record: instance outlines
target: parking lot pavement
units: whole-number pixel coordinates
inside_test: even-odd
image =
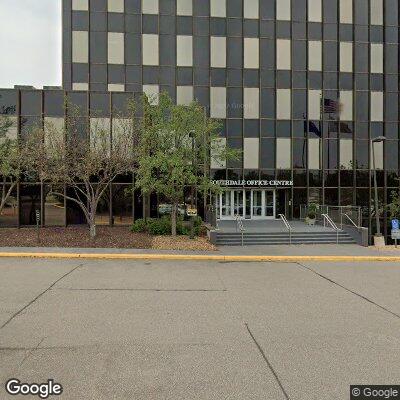
[[[13,376],[24,382],[44,382],[51,378],[63,385],[64,393],[58,398],[73,399],[277,399],[348,399],[350,384],[387,384],[400,382],[400,303],[398,288],[400,265],[387,263],[364,264],[266,263],[131,261],[48,260],[0,259],[0,399],[13,399],[18,397],[6,395],[4,383]]]

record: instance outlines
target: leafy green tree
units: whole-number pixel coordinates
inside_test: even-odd
[[[138,145],[138,154],[135,186],[145,195],[155,192],[165,198],[172,204],[171,219],[171,226],[172,236],[176,235],[178,205],[183,203],[185,199],[185,190],[190,187],[194,187],[200,192],[218,191],[219,187],[211,182],[208,171],[212,157],[222,163],[238,157],[237,151],[221,145],[221,140],[218,135],[221,123],[207,117],[204,109],[200,104],[193,102],[189,105],[175,105],[167,93],[160,93],[158,104],[154,105],[153,99],[144,96],[143,105],[143,116]]]
[[[392,191],[391,196],[391,202],[388,206],[389,213],[391,217],[392,218],[400,218],[400,191]]]

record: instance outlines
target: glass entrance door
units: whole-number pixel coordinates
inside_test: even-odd
[[[275,190],[255,189],[245,189],[241,190],[224,190],[219,196],[217,201],[218,219],[234,219],[237,214],[246,219],[274,219],[276,214],[276,194]]]
[[[233,216],[240,215],[238,216],[244,217],[244,191],[242,190],[234,190],[233,193]]]
[[[231,198],[232,192],[229,190],[225,190],[227,191],[223,191],[220,195],[220,207],[221,213],[220,218],[223,219],[231,219],[232,215],[232,203]]]
[[[252,218],[255,219],[263,218],[264,215],[263,210],[264,191],[262,190],[253,190],[252,193]]]

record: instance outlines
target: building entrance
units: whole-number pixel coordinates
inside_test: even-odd
[[[217,202],[216,206],[217,210],[217,218],[224,220],[234,219],[237,214],[243,218],[255,220],[260,219],[276,219],[276,190],[266,189],[225,189],[217,197]]]

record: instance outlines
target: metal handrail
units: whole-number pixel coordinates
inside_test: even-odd
[[[238,214],[237,213],[234,217],[236,221],[236,231],[240,230],[241,234],[241,244],[243,247],[244,243],[244,233],[245,229],[243,223],[243,218]]]
[[[283,214],[279,214],[279,216],[282,221],[288,230],[289,234],[289,243],[291,246],[292,242],[292,228],[287,219],[285,215]]]
[[[324,214],[322,214],[320,215],[324,217],[324,227],[326,226],[325,222],[327,221],[332,227],[332,228],[336,230],[337,238],[337,245],[339,242],[339,232],[340,230],[329,216],[330,215]]]
[[[348,215],[344,213],[343,215],[352,223],[352,225],[358,229],[360,229],[359,225],[358,227],[357,225]]]

